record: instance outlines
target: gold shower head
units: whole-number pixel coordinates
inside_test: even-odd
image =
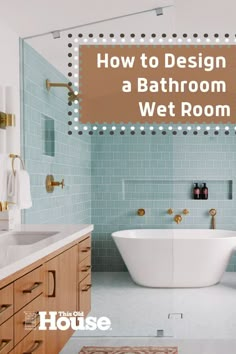
[[[79,100],[79,94],[75,94],[73,90],[69,84],[67,83],[56,83],[50,82],[47,78],[46,83],[46,87],[49,92],[52,86],[53,87],[64,87],[68,89],[69,91],[68,96],[69,96],[68,100],[71,101]]]

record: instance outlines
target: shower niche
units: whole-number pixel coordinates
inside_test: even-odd
[[[42,143],[43,155],[53,157],[55,156],[55,123],[53,118],[43,115],[42,118],[42,139],[43,145]]]
[[[194,179],[190,178],[170,179],[148,179],[142,178],[138,179],[134,179],[122,179],[122,190],[123,200],[172,200],[176,201],[181,200],[193,200],[193,186],[196,181],[200,185],[204,182],[206,182],[209,189],[209,200],[222,201],[233,200],[233,180],[213,179]]]

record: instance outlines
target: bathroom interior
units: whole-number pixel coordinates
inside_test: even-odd
[[[72,1],[72,6],[43,1],[37,9],[26,1],[16,4],[12,15],[12,2],[2,5],[0,42],[5,53],[0,71],[0,110],[9,116],[1,115],[0,144],[0,159],[14,178],[14,171],[26,170],[30,178],[31,201],[26,200],[26,205],[15,206],[16,201],[9,199],[9,182],[6,190],[1,186],[0,237],[17,232],[43,232],[38,245],[49,245],[46,240],[56,238],[53,232],[77,234],[85,242],[85,236],[91,233],[91,309],[88,315],[97,317],[106,316],[112,321],[110,331],[76,331],[61,350],[60,354],[75,354],[85,345],[108,346],[135,345],[178,346],[180,354],[205,354],[231,352],[236,340],[236,320],[234,314],[236,282],[236,222],[235,217],[236,125],[187,123],[171,124],[79,124],[79,102],[70,99],[69,91],[79,91],[79,45],[114,44],[149,44],[149,38],[161,45],[169,44],[168,37],[176,44],[188,45],[219,40],[223,44],[234,44],[234,4],[231,0],[225,9],[228,21],[222,21],[222,7],[212,1],[190,5],[183,1],[138,1],[120,2],[111,6],[107,0],[95,4],[90,1]],[[22,258],[28,256],[28,248],[11,244],[14,254],[8,254],[8,266]],[[1,255],[0,288],[5,287],[4,277],[11,276],[10,267],[5,270],[4,253],[1,249]],[[198,198],[194,183],[200,187],[201,196]],[[207,186],[208,196],[201,189],[204,182]],[[157,16],[156,9],[162,8],[163,15]],[[36,242],[34,251],[41,257]],[[61,238],[60,247],[66,247]],[[206,13],[202,17],[202,6]],[[2,169],[0,179],[5,176]],[[19,353],[14,347],[12,353]],[[56,7],[56,16],[52,17]]]

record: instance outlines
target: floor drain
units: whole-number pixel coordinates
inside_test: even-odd
[[[183,319],[183,313],[169,313],[168,315],[168,319],[173,319],[178,320],[179,319]]]
[[[158,329],[157,332],[157,337],[163,337],[164,335],[164,330],[162,329]]]

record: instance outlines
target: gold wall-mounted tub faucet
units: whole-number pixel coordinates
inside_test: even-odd
[[[174,217],[174,221],[178,224],[182,222],[182,216],[180,214],[176,214]],[[187,215],[189,214],[189,210],[185,208],[184,210],[183,208],[182,214],[186,216]],[[174,214],[173,213],[173,208],[172,210],[171,208],[167,210],[167,213],[170,215]]]
[[[177,224],[181,223],[182,221],[182,216],[178,214],[179,215],[175,215],[174,220]]]

